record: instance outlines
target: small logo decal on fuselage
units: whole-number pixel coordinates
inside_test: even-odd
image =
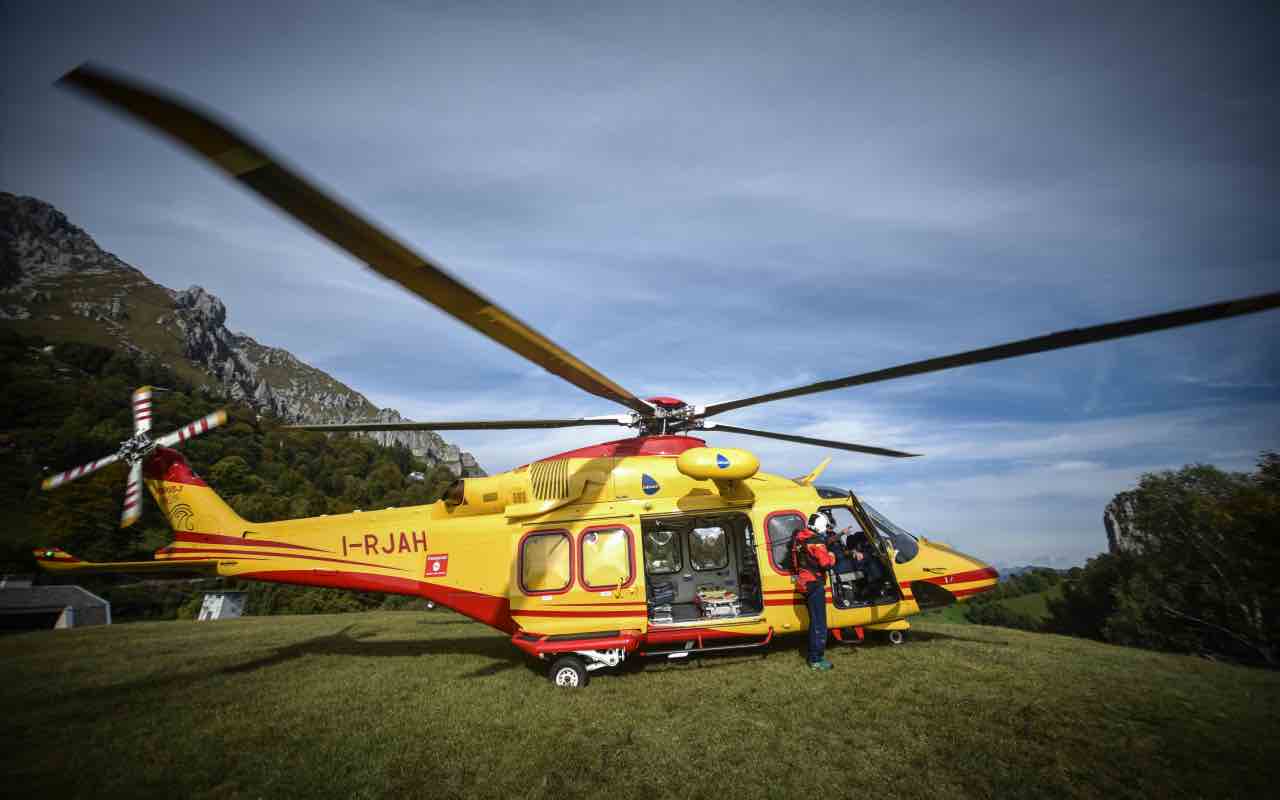
[[[449,554],[431,554],[426,557],[426,563],[424,573],[424,577],[430,578],[445,577],[447,574],[448,562]]]
[[[718,468],[722,469],[726,469],[730,466],[730,462],[728,458],[722,454],[717,453],[716,457],[716,461]]]
[[[647,495],[654,495],[661,489],[660,485],[654,478],[647,474],[642,474],[641,484],[642,486],[642,491]]]

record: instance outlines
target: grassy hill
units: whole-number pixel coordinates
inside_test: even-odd
[[[989,601],[993,604],[1002,606],[1038,621],[1043,621],[1048,618],[1048,600],[1061,596],[1062,590],[1060,584],[1042,592]],[[924,619],[933,622],[957,624],[971,624],[965,616],[965,612],[972,606],[967,604],[954,604],[925,612]]]
[[[1026,615],[1034,619],[1042,621],[1049,617],[1048,606],[1048,600],[1061,597],[1062,591],[1060,584],[1045,591],[997,601],[1014,612]]]
[[[818,790],[837,796],[1086,797],[1265,796],[1280,777],[1280,674],[1078,640],[983,627],[925,623],[906,647],[869,644],[836,649],[832,674],[804,670],[795,637],[761,653],[666,663],[597,678],[583,691],[558,690],[524,662],[501,635],[446,612],[382,614],[261,618],[211,623],[162,622],[12,636],[0,640],[0,692],[7,778],[12,796],[316,797],[473,796],[660,798],[792,797]]]

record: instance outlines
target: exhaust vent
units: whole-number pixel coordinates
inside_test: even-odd
[[[555,459],[555,460],[535,462],[530,468],[530,479],[534,496],[540,500],[564,499],[570,496],[569,459]]]

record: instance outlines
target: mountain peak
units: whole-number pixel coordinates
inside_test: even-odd
[[[401,417],[395,409],[378,409],[363,395],[283,349],[263,345],[247,335],[226,329],[227,307],[217,296],[197,284],[179,292],[156,284],[138,270],[100,248],[91,237],[50,204],[31,198],[0,192],[0,319],[51,340],[72,340],[110,346],[137,357],[155,359],[194,384],[290,422],[337,423]],[[424,460],[445,465],[459,475],[484,475],[474,458],[430,431],[368,434],[382,444],[402,443]]]

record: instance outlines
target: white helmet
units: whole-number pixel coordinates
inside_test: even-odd
[[[831,526],[831,522],[828,516],[822,512],[816,512],[810,516],[808,527],[816,533],[823,534],[827,532]]]

